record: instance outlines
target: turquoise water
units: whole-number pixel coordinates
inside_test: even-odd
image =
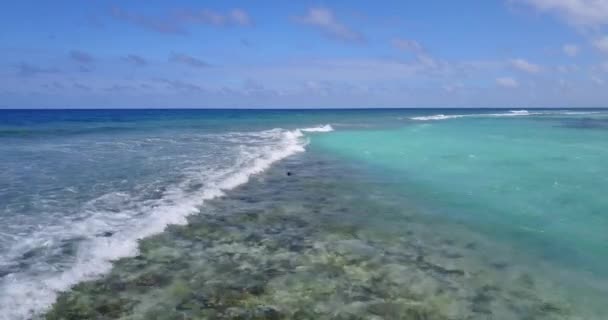
[[[366,131],[346,130],[315,137],[313,146],[338,153],[347,159],[365,162],[379,172],[392,176],[394,186],[422,207],[440,215],[439,217],[459,221],[521,246],[550,261],[567,264],[581,271],[606,274],[608,263],[608,214],[608,197],[604,196],[608,188],[608,139],[606,127],[592,128],[573,127],[569,119],[562,116],[539,116],[523,118],[492,118],[482,117],[460,118],[417,123],[390,130],[372,130]],[[585,118],[605,124],[608,120],[604,113]]]
[[[396,110],[239,111],[181,110],[0,111],[0,299],[0,319],[76,319],[289,318],[314,319],[354,318],[485,319],[602,319],[608,287],[608,199],[604,195],[608,187],[608,112],[601,110]]]

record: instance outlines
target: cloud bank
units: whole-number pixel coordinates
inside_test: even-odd
[[[336,18],[332,10],[322,7],[315,7],[309,9],[305,15],[296,18],[296,22],[313,27],[319,30],[327,36],[336,39],[347,42],[362,42],[365,40],[362,34],[348,27]]]

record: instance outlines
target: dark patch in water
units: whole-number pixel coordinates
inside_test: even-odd
[[[466,273],[462,270],[452,269],[448,269],[436,264],[431,263],[426,261],[422,255],[418,255],[416,259],[416,262],[418,266],[421,270],[429,270],[445,275],[453,275],[462,276]]]
[[[491,263],[491,266],[495,268],[495,269],[502,270],[506,269],[508,267],[508,263],[504,262],[494,262],[496,263]]]
[[[483,286],[475,295],[472,299],[472,309],[474,312],[486,314],[492,314],[491,308],[491,304],[494,299],[493,293],[496,289],[490,286]]]
[[[111,231],[106,231],[104,232],[103,232],[97,235],[99,237],[111,237],[114,233]]]
[[[458,259],[463,257],[463,255],[459,253],[455,252],[448,252],[444,251],[443,254],[446,257],[452,259]]]
[[[451,246],[455,244],[455,241],[451,239],[446,239],[442,240],[442,243],[447,245]]]
[[[571,118],[573,119],[567,119],[562,121],[561,127],[567,128],[578,129],[608,129],[608,119],[585,118],[577,119]]]

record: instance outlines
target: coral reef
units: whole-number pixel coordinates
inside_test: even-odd
[[[223,198],[208,202],[187,226],[171,226],[164,233],[141,240],[139,256],[119,260],[110,274],[99,280],[79,284],[63,294],[45,316],[49,320],[102,319],[399,319],[425,320],[484,319],[577,319],[577,310],[526,271],[494,256],[481,254],[486,244],[481,240],[453,235],[437,226],[426,223],[402,204],[376,201],[379,194],[341,182],[342,170],[327,164],[306,169],[305,161],[296,159],[288,161]],[[285,171],[297,173],[287,178]]]

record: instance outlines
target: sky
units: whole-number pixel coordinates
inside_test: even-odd
[[[518,108],[551,107],[569,108],[586,107],[608,107],[608,0],[538,0],[314,1],[227,0],[223,1],[173,1],[135,0],[113,1],[23,0],[3,2],[0,18],[0,108],[347,108],[370,107],[495,107]]]

